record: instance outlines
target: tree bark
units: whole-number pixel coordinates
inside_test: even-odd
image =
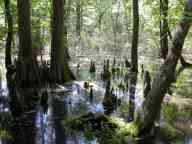
[[[31,29],[31,22],[30,15],[31,17],[30,8],[30,0],[17,0],[18,10],[18,17],[19,33],[19,56],[27,58],[32,58],[32,46]]]
[[[18,60],[16,66],[16,77],[17,85],[22,87],[23,86],[29,86],[33,84],[35,84],[35,85],[40,83],[39,72],[39,71],[36,59],[32,49],[32,45],[31,26],[31,22],[30,4],[30,0],[17,0],[18,13],[19,39],[19,51]]]
[[[168,51],[168,23],[167,19],[168,13],[168,0],[160,0],[160,19],[161,17],[160,24],[160,57],[164,59],[166,58]]]
[[[82,20],[81,16],[82,16],[81,12],[82,14],[81,1],[82,0],[77,0],[76,5],[76,33],[79,40],[81,36],[81,25],[82,21],[80,20]]]
[[[67,58],[65,53],[64,28],[64,8],[65,0],[53,0],[53,4],[52,2],[53,7],[52,26],[52,31],[51,50],[51,72],[52,78],[51,76],[52,82],[65,82],[74,79],[74,77],[69,67]]]
[[[137,72],[138,70],[138,56],[137,52],[138,46],[139,30],[139,9],[138,0],[133,0],[133,33],[132,40],[131,55],[131,65],[132,63],[131,71],[133,72]]]
[[[187,68],[192,67],[192,64],[186,61],[182,55],[180,57],[180,62],[183,68]],[[173,41],[173,40],[169,26],[170,25],[167,25],[168,31],[168,35],[171,41],[172,43]]]
[[[5,10],[5,23],[8,27],[7,36],[6,44],[5,55],[5,62],[6,68],[10,65],[12,65],[11,52],[12,43],[13,39],[13,19],[12,14],[10,8],[10,0],[4,0]]]
[[[184,68],[188,67],[192,67],[192,64],[185,61],[184,57],[182,56],[181,55],[180,60],[182,67],[186,67]]]
[[[169,87],[174,80],[175,71],[179,58],[180,58],[183,45],[188,32],[191,25],[192,19],[192,0],[188,0],[185,5],[183,15],[176,29],[176,31],[174,35],[173,42],[171,49],[168,55],[165,60],[164,64],[161,66],[159,71],[155,77],[152,84],[152,88],[143,104],[143,114],[144,115],[139,118],[137,118],[137,122],[139,127],[139,135],[146,134],[150,131],[154,124],[155,119],[160,110],[161,104],[165,94],[167,91]]]
[[[69,18],[70,10],[67,10],[70,8],[66,8],[65,10],[64,8],[64,42],[65,56],[67,59],[68,60],[70,60],[70,55],[68,49],[68,30],[67,30],[69,23],[69,19],[68,21]]]

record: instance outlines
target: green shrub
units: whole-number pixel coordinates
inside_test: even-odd
[[[169,122],[167,123],[172,123],[177,117],[178,115],[177,110],[178,112],[178,108],[177,105],[173,104],[169,104],[167,105],[163,105],[163,114],[165,121]]]

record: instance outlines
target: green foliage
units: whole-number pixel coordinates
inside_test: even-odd
[[[181,75],[177,78],[177,81],[174,86],[173,90],[176,94],[177,95],[182,96],[180,97],[185,97],[190,98],[192,94],[192,88],[191,90],[192,86],[192,79],[190,79],[192,75],[191,74],[191,69],[187,69],[189,70],[184,70]]]
[[[106,35],[102,35],[101,32],[107,33],[108,40],[104,39],[103,46],[105,48],[111,48],[115,45],[111,45],[113,37],[109,37],[113,32],[115,25],[119,27],[119,37],[117,43],[124,47],[128,48],[124,45],[129,41],[127,36],[132,27],[131,25],[132,17],[131,19],[132,11],[132,2],[127,0],[119,2],[115,0],[81,0],[80,3],[83,9],[82,17],[84,26],[82,30],[86,33],[92,32],[92,33],[96,32],[99,27],[99,19],[102,19],[101,25],[102,23],[100,34],[95,37],[106,37]],[[39,47],[49,45],[50,41],[50,25],[51,11],[52,9],[50,0],[31,0],[32,18],[32,27],[33,39],[34,47]],[[159,22],[160,18],[159,9],[159,1],[151,0],[144,0],[139,3],[140,5],[141,31],[141,35],[149,33],[150,35],[146,36],[144,42],[141,37],[141,44],[145,45],[146,38],[148,38],[147,43],[151,47],[155,47],[154,43],[158,43],[159,35]],[[183,8],[184,1],[180,0],[169,1],[169,14],[168,21],[172,31],[176,24],[177,23]],[[77,0],[66,0],[66,8],[68,16],[67,15],[68,21],[65,23],[68,23],[68,33],[73,34],[72,39],[74,39],[76,35],[73,35],[76,22],[76,8]],[[4,4],[2,0],[0,4],[0,43],[1,49],[5,39],[6,33],[6,29],[4,23]],[[14,33],[17,33],[17,0],[11,1],[13,17],[14,19]],[[97,43],[93,44],[95,48],[100,47],[101,43],[97,41]],[[117,24],[113,23],[117,15]],[[40,36],[38,39],[38,32],[40,28]],[[92,47],[92,43],[87,46],[88,47]],[[86,39],[90,37],[87,33]],[[113,10],[117,8],[117,11]],[[127,37],[124,39],[121,37]]]
[[[184,134],[175,128],[171,125],[167,123],[162,123],[160,129],[159,127],[158,136],[165,141],[170,143],[174,143],[175,144],[177,142],[181,142],[181,143],[183,142]]]
[[[118,110],[119,109],[121,116],[125,118],[128,114],[129,110],[129,104],[128,103],[124,103],[124,102],[119,106]]]
[[[177,118],[181,117],[189,119],[192,117],[192,110],[191,112],[192,107],[191,106],[187,106],[180,108],[178,105],[174,104],[167,104],[169,105],[164,104],[162,109],[163,111],[163,115],[166,122],[167,120],[167,122],[172,124],[173,122],[177,120]]]
[[[178,115],[178,113],[175,113],[178,111],[178,107],[174,104],[169,104],[167,105],[163,105],[163,114],[166,121],[170,123],[173,123],[174,119],[175,121]]]
[[[184,3],[184,1],[182,0],[169,0],[169,12],[168,17],[169,25],[172,31],[172,28],[175,28],[176,24],[178,23],[179,17],[181,14],[183,9]],[[156,24],[154,26],[153,29],[155,26],[159,26],[160,16],[160,1],[150,0],[144,0],[143,5],[145,7],[151,9],[150,13],[148,14],[151,15],[153,20],[154,20],[154,23],[152,24]]]
[[[10,129],[11,128],[12,120],[11,113],[7,112],[1,112],[0,115],[0,123],[1,121],[0,126],[0,130],[1,128],[4,129]]]
[[[8,140],[12,139],[11,135],[5,130],[4,129],[0,129],[0,139],[4,140]]]
[[[95,139],[95,135],[92,129],[85,129],[84,135],[88,142],[89,141],[94,140]]]
[[[112,144],[126,144],[128,140],[133,140],[135,139],[131,136],[136,136],[138,133],[137,125],[134,123],[127,123],[123,121],[123,120],[116,117],[110,117],[100,114],[93,114],[89,113],[89,114],[82,115],[77,117],[72,117],[68,119],[63,122],[66,129],[72,131],[72,133],[80,131],[82,131],[87,140],[92,140],[96,138],[99,142],[101,144],[111,143]],[[94,122],[92,121],[94,118]]]

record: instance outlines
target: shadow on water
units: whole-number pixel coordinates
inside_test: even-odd
[[[53,98],[53,117],[55,132],[55,143],[58,144],[66,144],[66,139],[65,130],[62,124],[63,119],[67,116],[67,106],[65,102],[61,101],[60,101],[57,99]]]
[[[12,135],[12,140],[8,143],[15,144],[33,144],[35,143],[36,133],[36,128],[35,119],[37,111],[37,107],[36,106],[38,94],[36,90],[30,88],[22,89],[17,89],[13,81],[8,80],[8,86],[10,102],[9,104],[12,117],[12,123],[10,131],[11,137]]]

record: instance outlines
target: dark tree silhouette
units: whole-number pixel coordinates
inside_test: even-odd
[[[65,31],[64,22],[64,10],[65,0],[53,0],[52,4],[53,8],[52,23],[52,32],[51,51],[51,76],[52,82],[66,82],[71,80],[74,79],[74,76],[71,71],[68,64],[68,58],[65,50],[64,35]]]
[[[19,52],[16,70],[16,75],[17,85],[20,86],[30,86],[31,84],[35,84],[40,83],[40,80],[38,67],[35,55],[34,54],[32,48],[31,29],[31,21],[30,4],[30,0],[17,0],[18,13],[18,17],[19,35]]]
[[[138,0],[133,0],[133,31],[132,40],[131,55],[131,65],[132,63],[131,71],[133,72],[137,72],[138,70],[138,56],[137,52],[138,46],[139,30],[139,9]]]
[[[5,10],[5,22],[7,26],[7,38],[6,42],[5,57],[6,55],[5,60],[6,69],[9,65],[13,64],[12,63],[11,54],[11,50],[13,38],[13,19],[10,7],[11,7],[10,2],[10,0],[4,0]]]

